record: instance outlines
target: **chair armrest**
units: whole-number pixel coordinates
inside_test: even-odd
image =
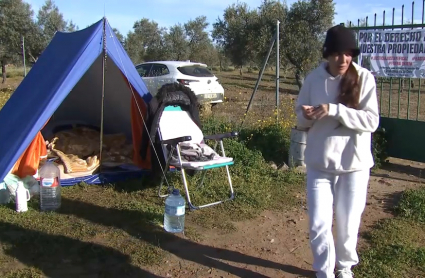
[[[192,137],[190,136],[185,136],[181,137],[175,138],[164,140],[161,141],[162,144],[172,145],[176,145],[181,142],[188,141],[192,140]]]
[[[214,140],[218,141],[223,139],[226,138],[237,137],[239,135],[238,132],[234,131],[233,132],[218,134],[205,136],[204,139],[209,140]]]

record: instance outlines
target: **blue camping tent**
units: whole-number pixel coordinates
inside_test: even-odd
[[[125,133],[131,139],[131,128],[130,101],[133,92],[140,95],[145,102],[149,102],[152,97],[124,49],[112,30],[105,17],[86,29],[70,33],[57,32],[48,46],[38,60],[0,112],[0,182],[6,176],[15,163],[47,121],[61,123],[68,121],[78,122],[82,121],[99,127],[101,120],[101,108],[103,108],[104,132],[118,132]]]

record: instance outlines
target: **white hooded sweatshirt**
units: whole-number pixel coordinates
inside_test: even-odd
[[[374,165],[371,147],[371,134],[379,127],[379,114],[375,79],[371,72],[353,62],[358,72],[360,80],[360,100],[358,109],[349,108],[337,101],[341,76],[334,77],[327,72],[325,62],[308,74],[298,96],[296,107],[297,121],[297,127],[308,128],[307,143],[304,158],[306,166],[318,170],[337,174],[369,169]],[[319,120],[308,120],[303,116],[301,105],[308,105],[315,106],[321,104],[329,104],[329,112],[327,116]]]

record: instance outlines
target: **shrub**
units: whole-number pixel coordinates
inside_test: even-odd
[[[227,120],[223,118],[212,116],[207,116],[202,118],[202,128],[204,135],[209,135],[228,132],[233,131],[237,131],[237,127],[236,123]]]
[[[242,178],[243,182],[258,184],[258,188],[263,182],[265,187],[269,187],[265,184],[276,184],[276,180],[272,181],[274,179],[287,179],[288,175],[280,176],[267,163],[273,161],[278,165],[286,161],[288,156],[290,131],[288,119],[281,120],[278,125],[271,118],[257,122],[254,124],[250,124],[240,128],[240,124],[223,117],[211,116],[207,116],[202,119],[203,127],[203,132],[205,135],[238,131],[239,135],[236,139],[224,139],[226,155],[233,157],[235,160],[235,165],[231,167],[232,171],[238,178]]]
[[[278,165],[283,163],[287,163],[288,154],[290,143],[290,134],[291,128],[294,124],[295,116],[291,111],[294,109],[284,109],[285,106],[292,105],[292,102],[282,104],[282,109],[280,109],[280,119],[277,124],[274,117],[268,117],[243,126],[242,128],[236,123],[227,119],[213,116],[203,118],[203,130],[204,134],[210,134],[223,133],[233,131],[238,131],[239,135],[237,140],[249,149],[260,153],[266,162],[273,162]],[[253,111],[249,117],[259,118]],[[276,112],[272,112],[275,117]]]
[[[0,109],[4,106],[12,94],[14,90],[15,89],[11,87],[8,87],[0,89]]]
[[[249,128],[241,130],[241,138],[248,148],[260,151],[266,161],[274,161],[277,165],[287,162],[289,146],[290,146],[290,135],[287,129],[282,128],[282,126],[278,125],[267,125],[263,127]]]
[[[302,183],[303,177],[290,171],[283,172],[270,167],[265,160],[260,151],[254,149],[250,149],[242,140],[234,139],[224,139],[226,155],[234,158],[235,164],[229,168],[234,188],[237,195],[236,199],[232,202],[227,204],[227,210],[233,211],[233,217],[238,218],[240,214],[247,213],[251,214],[263,209],[275,207],[284,206],[290,203],[287,196],[292,189],[290,185],[295,186]],[[219,168],[206,172],[204,180],[205,187],[198,188],[193,191],[193,199],[195,203],[206,203],[210,201],[222,199],[229,194],[228,189],[225,172],[223,168]],[[193,188],[201,181],[202,175],[200,172],[188,179]],[[286,202],[282,203],[283,199]]]
[[[374,168],[377,169],[381,167],[384,162],[388,157],[387,150],[387,141],[385,135],[386,135],[385,130],[384,128],[378,128],[376,132],[372,134],[372,152],[375,163],[375,164]]]
[[[403,192],[399,204],[395,207],[395,211],[402,217],[414,220],[418,222],[425,223],[425,186],[417,189],[410,189]]]

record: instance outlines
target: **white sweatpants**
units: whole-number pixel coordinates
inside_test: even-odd
[[[337,175],[323,172],[311,169],[307,169],[307,198],[310,232],[310,244],[314,259],[313,264],[313,268],[316,272],[317,278],[334,278],[334,269],[336,264],[337,269],[341,269],[350,268],[358,263],[359,261],[356,249],[358,233],[362,214],[366,204],[367,191],[370,174],[370,170],[361,171]],[[335,209],[336,219],[336,242],[334,243],[332,232],[333,212],[333,205]]]

